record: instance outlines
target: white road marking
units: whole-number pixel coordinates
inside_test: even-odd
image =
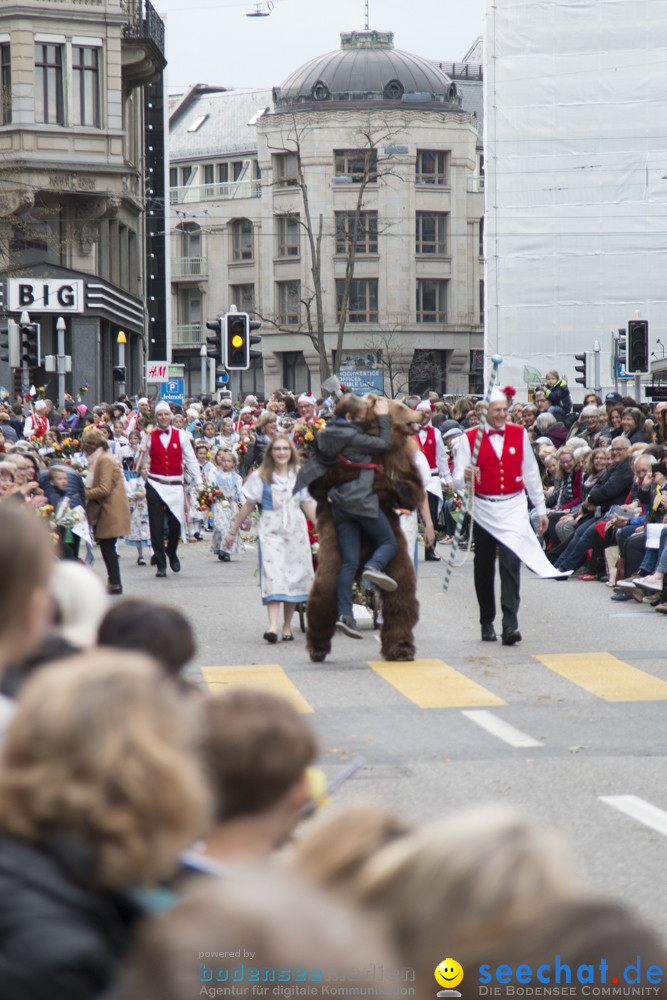
[[[603,796],[599,797],[601,801],[627,815],[648,827],[662,834],[667,836],[667,812],[653,805],[640,797],[633,795],[619,795],[615,796]]]
[[[543,743],[517,729],[488,710],[463,710],[462,714],[480,726],[493,735],[516,748],[543,747]]]

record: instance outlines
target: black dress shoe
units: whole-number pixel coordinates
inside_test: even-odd
[[[266,631],[263,635],[264,640],[271,644],[277,643],[278,639],[277,633],[270,631]]]
[[[521,633],[516,629],[504,629],[502,633],[502,645],[510,646],[522,641]]]
[[[153,554],[150,559],[150,565],[152,566],[156,566],[157,564],[157,557]]]
[[[173,554],[168,554],[168,558],[170,567],[173,572],[176,573],[180,572],[181,566],[180,561],[175,553]]]
[[[425,556],[425,561],[440,561],[440,557],[437,554],[434,549],[426,549]]]
[[[167,575],[166,568],[158,568],[157,572],[156,573],[156,577],[161,578],[165,578]]]
[[[494,627],[492,624],[483,624],[481,627],[481,637],[482,641],[495,642],[497,639]]]

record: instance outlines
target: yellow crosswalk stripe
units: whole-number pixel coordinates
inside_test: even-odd
[[[281,666],[277,664],[267,664],[259,665],[254,664],[243,666],[214,666],[202,667],[202,673],[212,693],[221,693],[233,687],[259,688],[287,698],[300,713],[311,713],[315,711],[293,682],[289,679]]]
[[[596,696],[611,702],[667,700],[667,682],[647,673],[624,662],[607,652],[593,652],[550,655],[534,655],[536,659],[551,670]]]
[[[505,701],[438,658],[420,659],[410,662],[367,661],[373,670],[412,702],[422,708],[473,707],[506,705]]]

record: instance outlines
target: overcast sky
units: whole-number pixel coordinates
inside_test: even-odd
[[[196,82],[240,88],[277,86],[295,69],[312,58],[340,47],[340,31],[363,29],[365,22],[365,0],[273,0],[273,9],[268,17],[246,17],[257,5],[253,2],[243,3],[236,0],[151,0],[167,24],[167,79],[170,92],[178,91]],[[369,0],[369,28],[394,31],[394,47],[431,59],[459,61],[483,30],[483,0]]]

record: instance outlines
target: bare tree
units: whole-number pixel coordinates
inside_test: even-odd
[[[389,328],[370,335],[364,344],[364,349],[375,353],[383,373],[386,394],[391,398],[397,398],[412,391],[415,386],[421,384],[433,387],[440,382],[442,374],[439,362],[426,351],[417,353],[412,349],[406,348],[400,334],[401,324],[397,323],[394,328]]]
[[[323,236],[328,236],[345,241],[346,268],[341,301],[338,305],[338,318],[336,356],[339,360],[343,349],[343,342],[355,265],[360,239],[367,236],[366,223],[363,216],[364,198],[368,185],[392,173],[388,166],[390,154],[379,157],[380,145],[405,128],[404,122],[389,126],[385,121],[375,125],[370,114],[367,122],[358,132],[364,156],[363,169],[354,175],[353,181],[357,186],[357,194],[351,228],[343,234],[335,230],[325,233],[322,212],[314,221],[303,157],[304,141],[311,130],[317,126],[317,120],[306,114],[297,116],[295,112],[285,117],[289,122],[278,146],[268,145],[273,152],[294,154],[296,163],[296,173],[289,183],[300,190],[303,213],[291,212],[285,213],[296,218],[306,237],[309,255],[309,266],[312,286],[304,291],[300,301],[305,311],[305,322],[299,332],[308,336],[318,354],[321,382],[331,375],[331,367],[326,347],[323,297],[322,260]],[[262,321],[271,323],[275,328],[294,334],[294,328],[287,329],[269,317],[261,316]],[[285,178],[273,181],[274,185],[285,185]]]

